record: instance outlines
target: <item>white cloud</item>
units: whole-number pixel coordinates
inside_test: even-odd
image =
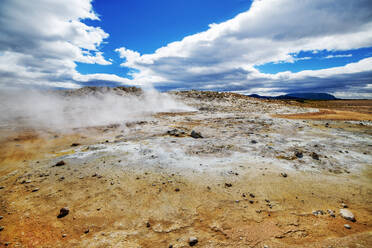
[[[352,54],[341,54],[337,55],[329,55],[323,58],[326,58],[324,59],[339,58],[352,57]]]
[[[218,24],[211,24],[209,30],[189,36],[179,41],[170,43],[151,54],[140,55],[139,53],[123,48],[116,49],[125,60],[122,65],[135,69],[133,81],[145,80],[149,83],[156,84],[160,87],[215,89],[247,90],[253,88],[278,88],[282,91],[295,89],[285,85],[288,79],[288,85],[297,82],[298,90],[319,90],[323,84],[325,90],[334,91],[339,89],[333,84],[328,84],[323,81],[316,81],[318,76],[323,77],[324,71],[305,72],[300,74],[286,72],[275,75],[267,75],[259,72],[253,67],[271,62],[294,62],[301,59],[295,56],[301,51],[311,51],[315,53],[320,50],[337,51],[343,51],[371,46],[372,42],[372,18],[370,11],[372,5],[369,0],[306,0],[302,1],[292,0],[255,0],[252,5],[251,9],[225,22]],[[370,67],[370,60],[360,62],[361,67],[354,73],[365,73]],[[303,85],[297,81],[301,75],[305,78],[307,72],[307,79],[312,78],[314,82]],[[339,75],[350,75],[338,69],[336,74],[332,73],[327,74],[331,80]],[[364,79],[358,84],[365,84],[366,75],[362,74]],[[346,91],[348,85],[340,84]],[[368,81],[372,79],[368,74]],[[349,69],[354,66],[345,66]]]
[[[79,62],[93,64],[108,65],[112,63],[105,59],[99,47],[109,35],[99,27],[88,26],[81,21],[85,19],[100,20],[92,8],[91,0],[34,0],[30,1],[18,0],[2,0],[0,10],[0,86],[38,86],[65,87],[70,88],[79,86],[75,79],[77,73],[75,62]]]

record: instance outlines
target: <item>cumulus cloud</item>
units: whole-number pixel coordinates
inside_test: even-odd
[[[153,54],[141,54],[123,47],[116,50],[124,60],[122,66],[133,68],[133,82],[152,83],[161,88],[190,88],[246,91],[252,89],[275,89],[279,92],[288,91],[311,91],[316,90],[334,92],[353,90],[355,94],[359,91],[365,93],[365,85],[372,80],[370,70],[372,61],[368,59],[342,67],[328,70],[308,71],[297,73],[286,72],[273,75],[261,73],[255,66],[271,62],[294,62],[301,59],[295,56],[302,51],[317,51],[321,50],[336,51],[344,51],[372,46],[372,27],[371,0],[306,0],[302,1],[290,0],[255,0],[249,10],[228,21],[218,24],[211,24],[208,30],[169,44],[156,50]]]
[[[340,54],[338,55],[329,55],[323,58],[327,59],[336,58],[341,58],[352,57],[352,54]]]
[[[92,75],[82,76],[76,70],[76,62],[105,65],[112,63],[105,59],[99,48],[102,43],[109,35],[99,27],[88,26],[81,21],[85,19],[99,20],[98,16],[92,9],[91,0],[35,0],[31,1],[15,0],[2,0],[0,10],[0,86],[5,87],[15,86],[32,87],[38,86],[61,87],[70,88],[79,87],[79,79],[86,80],[93,77]],[[109,75],[97,75],[101,77],[123,80],[117,76]]]

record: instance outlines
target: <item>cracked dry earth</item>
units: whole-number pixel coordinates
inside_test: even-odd
[[[10,126],[1,126],[0,166],[0,225],[4,228],[0,233],[0,245],[11,247],[189,247],[189,237],[196,237],[198,241],[195,247],[359,247],[372,247],[372,125],[370,121],[337,120],[287,119],[284,114],[312,113],[319,110],[289,105],[281,102],[269,102],[231,94],[212,94],[191,91],[172,93],[176,97],[199,111],[184,113],[158,113],[141,121],[117,125],[75,129],[64,133],[51,130],[33,130]],[[356,223],[340,217],[339,210],[346,206],[355,215]],[[61,207],[69,207],[68,216],[57,218]],[[201,134],[203,139],[189,136],[193,130]],[[64,161],[65,165],[55,166],[58,161]],[[331,216],[327,210],[332,210],[336,216]],[[347,223],[351,229],[344,228]]]

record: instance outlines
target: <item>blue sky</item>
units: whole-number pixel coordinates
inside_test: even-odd
[[[99,72],[102,73],[114,73],[123,76],[127,76],[128,69],[120,66],[121,61],[114,49],[124,46],[127,48],[142,53],[153,53],[157,49],[170,43],[182,39],[183,37],[207,30],[209,24],[222,22],[232,18],[238,14],[249,9],[252,1],[236,0],[178,0],[174,1],[166,0],[128,0],[124,1],[116,0],[96,0],[92,2],[94,10],[98,13],[101,21],[83,20],[89,25],[102,27],[101,28],[111,35],[101,47],[106,56],[113,59],[113,66],[108,66],[94,65],[82,63],[78,63],[77,70],[81,73],[86,74]]]
[[[372,98],[372,4],[370,0],[228,0],[127,0],[123,1],[115,0],[53,0],[43,1],[3,0],[0,12],[0,88],[18,87],[27,88],[77,88],[89,85],[105,86],[128,85],[161,90],[181,90],[190,89],[228,91],[249,94],[275,95],[298,92],[327,92],[343,98]]]

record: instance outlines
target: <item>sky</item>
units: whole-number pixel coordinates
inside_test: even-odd
[[[0,89],[14,88],[61,89],[88,86],[138,86],[144,88],[155,88],[161,91],[194,89],[203,90],[230,91],[246,94],[277,95],[298,92],[326,92],[342,98],[372,98],[372,2],[368,0],[213,0],[93,0],[35,0],[31,1],[17,0],[2,0],[0,7]]]

